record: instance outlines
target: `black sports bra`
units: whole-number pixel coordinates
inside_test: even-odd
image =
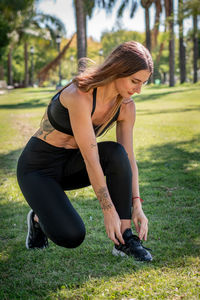
[[[73,136],[73,132],[71,126],[69,113],[67,108],[63,106],[61,102],[60,101],[60,95],[61,91],[54,96],[53,97],[49,105],[48,104],[47,112],[48,118],[51,124],[55,129],[59,131],[67,134]],[[118,110],[110,122],[106,126],[101,134],[102,134],[108,129],[110,125],[116,121],[119,115],[120,111],[120,106]],[[93,107],[91,115],[92,116],[95,110],[96,104],[96,97],[97,89],[96,87],[93,91]],[[94,130],[95,134],[96,134],[98,130],[101,125],[95,126],[97,125],[93,125]]]

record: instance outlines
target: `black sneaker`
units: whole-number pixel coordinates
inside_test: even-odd
[[[33,248],[43,249],[47,247],[48,245],[48,240],[46,236],[43,232],[38,222],[34,221],[34,214],[33,210],[30,210],[27,216],[28,231],[26,239],[26,248],[29,249],[35,249]]]
[[[141,242],[139,238],[135,235],[134,236],[131,229],[126,229],[124,233],[123,234],[123,238],[125,242],[125,244],[115,245],[113,249],[112,254],[116,256],[133,256],[136,260],[149,262],[147,261],[152,261],[153,259],[149,251],[150,249],[144,247]]]

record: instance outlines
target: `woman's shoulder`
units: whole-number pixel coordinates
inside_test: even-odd
[[[135,109],[135,104],[132,98],[126,98],[122,100],[121,109],[120,107],[120,112],[119,116],[118,121],[120,121],[124,120],[128,118],[128,119],[132,117],[133,118],[135,118],[135,113],[136,107]]]
[[[60,95],[60,100],[63,105],[67,108],[68,108],[72,105],[73,106],[79,105],[80,106],[90,105],[92,95],[91,91],[87,92],[84,92],[79,89],[73,82],[72,84],[63,89]]]

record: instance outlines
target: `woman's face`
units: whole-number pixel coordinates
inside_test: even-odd
[[[127,98],[131,97],[134,93],[136,93],[140,94],[142,85],[143,85],[148,81],[150,74],[151,73],[147,70],[141,70],[127,77],[119,78],[115,80],[115,87],[117,91],[123,98]]]

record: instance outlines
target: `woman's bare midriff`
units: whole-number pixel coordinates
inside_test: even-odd
[[[54,146],[67,149],[74,149],[78,148],[78,146],[73,136],[69,136],[69,135],[63,133],[56,130],[50,134],[49,135],[48,137],[44,138],[45,137],[44,133],[42,136],[40,133],[40,128],[33,136],[38,138]]]

